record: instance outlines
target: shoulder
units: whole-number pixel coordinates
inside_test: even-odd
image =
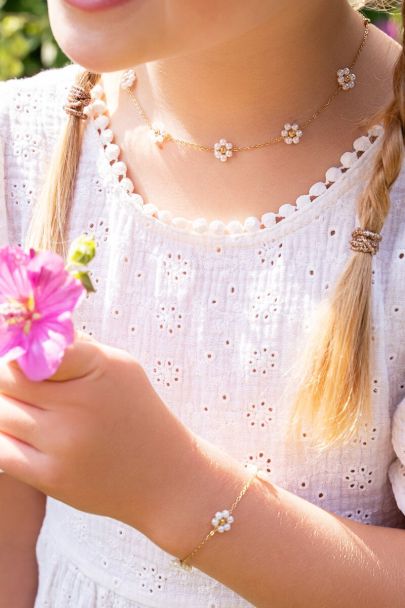
[[[67,115],[62,110],[68,92],[77,72],[83,68],[75,64],[70,64],[65,67],[45,70],[33,76],[17,79],[11,79],[0,83],[0,136],[6,143],[15,140],[22,129],[44,135],[53,135]]]

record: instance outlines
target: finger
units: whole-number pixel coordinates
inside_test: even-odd
[[[80,334],[74,344],[66,349],[62,362],[55,374],[50,378],[41,382],[29,381],[16,362],[0,365],[0,393],[43,409],[53,409],[63,404],[66,400],[66,390],[56,390],[55,382],[66,382],[70,380],[76,380],[92,374],[97,368],[102,345],[90,337],[82,339]]]
[[[40,472],[43,465],[43,454],[35,448],[6,433],[0,432],[0,468],[7,474],[27,484],[39,487],[40,479]]]
[[[9,363],[0,365],[0,393],[7,396],[29,404],[38,408],[45,410],[55,406],[62,395],[57,394],[55,390],[50,390],[50,383],[30,381],[25,375],[17,363],[13,362],[13,364]]]
[[[89,336],[84,337],[78,334],[74,343],[68,347],[65,351],[63,359],[57,371],[48,380],[48,382],[63,382],[82,378],[91,375],[97,368],[102,345]]]
[[[44,440],[40,438],[46,433],[45,428],[46,419],[50,414],[30,405],[3,395],[0,398],[0,431],[8,434],[28,444],[32,447],[39,449]]]

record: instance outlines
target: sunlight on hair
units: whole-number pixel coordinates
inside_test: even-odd
[[[65,233],[68,222],[71,200],[74,189],[77,170],[80,157],[84,121],[74,116],[69,115],[55,152],[38,202],[35,208],[35,212],[32,217],[25,241],[25,246],[40,249],[52,250],[65,257],[67,252],[66,247]],[[89,91],[98,82],[100,75],[85,71],[78,74],[75,84]]]
[[[290,438],[298,439],[304,425],[309,429],[312,445],[321,451],[335,444],[344,444],[355,436],[361,423],[372,421],[372,403],[371,370],[373,365],[371,340],[372,282],[373,255],[360,252],[352,252],[344,270],[328,300],[322,301],[314,314],[310,339],[305,335],[305,342],[299,350],[300,357],[291,370],[294,395],[289,394],[292,411],[288,432]],[[384,125],[384,133],[365,188],[358,198],[357,211],[360,227],[380,233],[390,208],[390,189],[398,176],[403,162],[405,113],[405,55],[403,51],[399,56],[393,71],[393,98],[386,107],[379,109],[373,116],[367,117],[367,125],[379,123]],[[403,3],[402,8],[402,20],[404,21],[405,7]]]

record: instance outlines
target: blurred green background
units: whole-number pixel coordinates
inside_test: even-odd
[[[64,66],[68,61],[55,42],[50,29],[47,17],[47,6],[45,0],[0,0],[0,80],[34,74],[44,68]],[[364,9],[363,13],[370,17],[374,23],[399,41],[401,27],[398,13],[381,13]]]

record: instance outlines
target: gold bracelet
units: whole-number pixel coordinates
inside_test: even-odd
[[[234,521],[233,513],[240,501],[259,472],[258,468],[254,464],[249,467],[254,469],[254,473],[252,475],[245,483],[242,489],[230,508],[222,511],[217,511],[211,521],[213,528],[189,554],[183,558],[174,560],[175,564],[186,570],[192,570],[192,566],[186,562],[191,559],[206,542],[217,533],[223,533],[230,530],[231,526]]]

